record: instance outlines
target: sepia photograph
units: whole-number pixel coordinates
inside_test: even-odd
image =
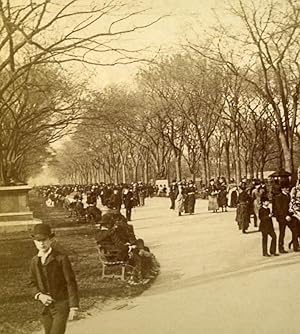
[[[299,334],[300,283],[300,173],[300,0],[0,0],[0,334],[187,334]]]

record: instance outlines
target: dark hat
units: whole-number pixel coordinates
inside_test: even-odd
[[[139,245],[143,245],[144,247],[144,240],[142,239],[137,239],[134,243],[134,245],[138,246]]]
[[[37,240],[41,240],[49,238],[53,238],[55,234],[52,231],[51,233],[51,229],[49,225],[44,223],[42,223],[34,226],[33,232],[31,235],[33,239]]]

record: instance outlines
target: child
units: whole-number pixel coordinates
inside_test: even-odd
[[[260,227],[259,228],[262,234],[262,242],[263,256],[270,257],[271,255],[276,256],[280,255],[276,253],[276,236],[272,220],[272,215],[269,208],[269,199],[266,197],[262,197],[261,200],[262,206],[259,210]],[[272,238],[270,248],[270,254],[268,253],[267,248],[268,238],[268,234]]]
[[[54,233],[52,233],[49,225],[43,223],[35,225],[32,236],[35,245],[38,251],[37,255],[33,257],[30,267],[30,281],[29,285],[32,286],[34,298],[43,304],[42,311],[42,321],[44,328],[46,334],[64,334],[68,318],[72,320],[77,317],[78,308],[79,302],[77,286],[74,273],[67,255],[63,254],[59,249],[53,247],[53,241]]]

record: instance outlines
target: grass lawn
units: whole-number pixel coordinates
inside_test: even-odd
[[[46,208],[43,204],[41,199],[33,195],[30,199],[31,207],[34,212],[35,217],[39,218],[48,223],[55,228],[56,238],[69,255],[77,278],[80,294],[80,305],[83,316],[95,303],[103,301],[107,298],[119,298],[136,295],[142,292],[148,286],[130,286],[124,282],[116,280],[100,280],[101,266],[97,257],[92,227],[75,225],[68,217],[65,211],[54,208]],[[39,315],[37,305],[30,294],[27,286],[28,278],[28,270],[30,261],[36,252],[34,245],[28,233],[21,232],[19,233],[0,235],[0,333],[7,334],[30,333],[40,326],[38,320]]]

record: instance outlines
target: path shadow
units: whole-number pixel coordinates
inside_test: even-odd
[[[244,234],[251,234],[256,233],[260,233],[260,231],[259,230],[256,230],[252,231],[248,231]]]

